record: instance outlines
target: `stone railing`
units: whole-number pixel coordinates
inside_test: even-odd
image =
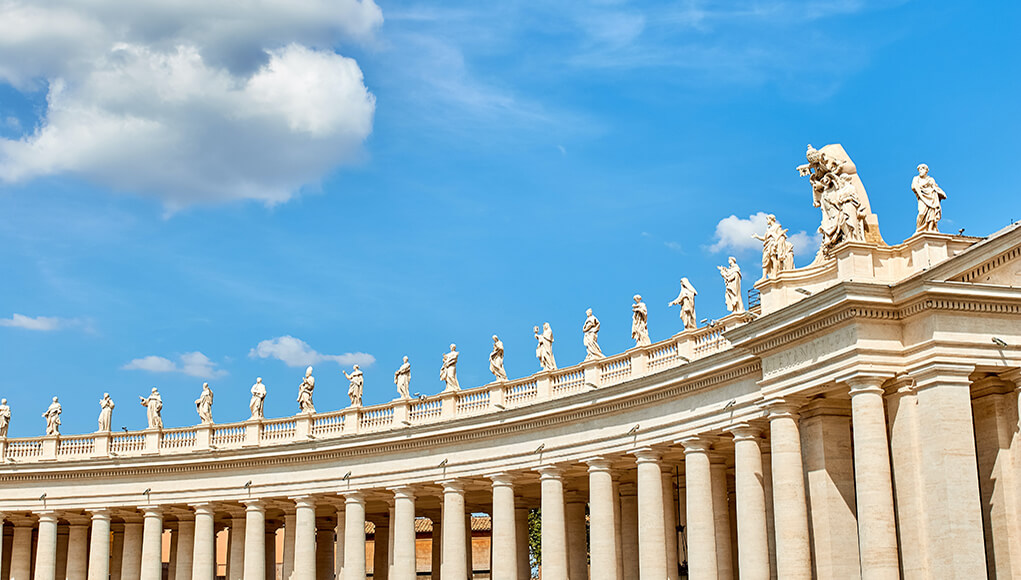
[[[543,371],[522,379],[494,382],[480,387],[362,407],[350,407],[336,411],[233,423],[129,432],[100,432],[84,435],[0,439],[0,460],[7,464],[156,455],[171,455],[276,445],[386,431],[494,413],[566,397],[592,389],[611,386],[672,368],[729,349],[730,345],[724,336],[725,331],[750,321],[752,314],[742,313],[728,316],[707,327],[682,332],[666,340],[608,357],[584,362],[551,372]]]

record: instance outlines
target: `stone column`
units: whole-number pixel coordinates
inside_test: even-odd
[[[465,552],[466,540],[465,528],[462,523],[465,516],[465,502],[463,485],[460,481],[449,480],[440,482],[443,486],[442,540],[441,547],[441,580],[464,580],[467,576],[466,556]]]
[[[315,499],[310,496],[300,496],[295,498],[296,512],[295,518],[294,555],[294,565],[293,580],[316,580],[315,539],[316,526],[315,517]]]
[[[228,559],[229,557],[228,570],[228,580],[244,580],[244,572],[246,545],[246,523],[247,515],[234,513],[230,521]]]
[[[339,504],[336,509],[337,523],[335,538],[334,552],[335,556],[335,576],[336,580],[342,580],[343,576],[344,562],[345,523],[346,517],[343,504]]]
[[[156,506],[147,506],[143,508],[144,513],[143,534],[141,556],[140,580],[162,580],[162,544],[163,526],[162,509]]]
[[[615,575],[617,580],[624,580],[624,565],[623,558],[622,533],[621,499],[619,475],[611,471],[613,504],[612,504],[615,535],[614,542],[615,560],[617,569]]]
[[[642,579],[653,579],[666,578],[665,532],[663,528],[663,502],[660,459],[660,453],[651,449],[642,449],[634,452],[637,460],[638,507],[639,575]]]
[[[129,520],[126,519],[124,526],[124,538],[121,571],[121,580],[140,580],[141,576],[143,533],[143,521],[138,519],[136,515]]]
[[[761,429],[743,422],[727,430],[734,436],[735,458],[735,484],[736,492],[739,575],[742,580],[767,580],[770,576],[763,466],[760,445]]]
[[[277,576],[277,560],[276,556],[277,528],[267,524],[265,535],[265,576],[266,580],[276,580]]]
[[[203,503],[194,505],[195,516],[194,529],[192,571],[192,580],[215,580],[215,545],[214,512],[210,503]]]
[[[971,403],[970,375],[974,368],[965,365],[933,364],[910,373],[916,378],[921,455],[920,459],[922,484],[925,491],[923,512],[926,519],[925,531],[929,567],[947,578],[980,578],[986,574],[985,549],[982,521],[982,509],[978,481],[978,471]]]
[[[122,580],[121,575],[121,570],[123,563],[124,533],[124,523],[118,524],[111,524],[112,534],[110,572],[110,580]]]
[[[103,509],[91,511],[91,519],[92,531],[89,550],[88,567],[88,580],[108,580],[110,575],[111,544],[110,539],[111,532],[110,511]]]
[[[472,578],[474,571],[474,562],[472,544],[472,518],[470,508],[466,507],[466,514],[464,518],[465,538],[465,562],[468,578]]]
[[[66,580],[87,580],[88,546],[88,519],[72,516],[68,518],[71,522],[69,528],[68,545],[66,557],[65,576]]]
[[[513,476],[504,473],[488,476],[492,481],[492,521],[491,544],[491,576],[493,580],[518,580],[517,529],[515,518],[515,501],[513,483]]]
[[[677,504],[675,499],[674,468],[668,465],[663,465],[661,479],[663,487],[664,507],[664,524],[667,580],[678,580],[679,576],[678,563],[678,536],[676,532],[677,526]]]
[[[334,580],[335,568],[335,529],[329,520],[322,520],[317,523],[316,540],[316,562],[317,580]]]
[[[566,494],[565,519],[568,549],[568,566],[569,578],[575,578],[584,579],[588,578],[588,565],[586,519],[586,498],[578,492],[571,491]]]
[[[531,580],[531,574],[530,549],[528,538],[528,516],[530,509],[526,506],[515,506],[514,512],[515,522],[515,537],[516,547],[515,551],[517,562],[517,580]]]
[[[10,550],[5,550],[4,541],[4,532],[6,516],[7,515],[0,511],[0,567],[4,561],[4,553]],[[3,458],[4,456],[2,452],[0,452],[0,458]],[[0,568],[0,577],[2,577],[2,568]]]
[[[69,544],[69,527],[58,523],[57,530],[57,534],[55,566],[55,578],[58,580],[65,580],[66,576]]]
[[[373,557],[373,580],[381,579],[386,580],[389,576],[389,546],[390,528],[388,518],[386,518],[372,520],[374,524]]]
[[[193,569],[195,526],[194,516],[189,512],[178,517],[177,546],[176,558],[175,577],[168,580],[190,580],[192,575]]]
[[[284,533],[282,567],[282,580],[294,580],[293,576],[295,560],[295,542],[296,516],[293,511],[287,510],[284,515]]]
[[[264,504],[258,500],[245,501],[245,516],[244,523],[242,563],[243,569],[242,580],[265,580],[267,576],[266,563],[266,543],[267,537]]]
[[[9,574],[9,580],[30,580],[31,575],[33,522],[28,519],[14,522],[12,547]]]
[[[808,519],[801,448],[801,441],[795,404],[781,400],[773,400],[766,405],[769,413],[772,460],[772,475],[778,576],[786,580],[812,580],[812,559],[808,527]],[[693,558],[693,550],[689,550],[689,558]],[[691,517],[689,499],[689,523]]]
[[[542,576],[546,578],[568,578],[568,564],[566,534],[565,507],[563,482],[561,469],[550,466],[539,468],[541,487],[541,522]]]
[[[923,495],[917,491],[922,489],[920,457],[921,457],[917,399],[913,378],[905,376],[895,380],[888,388],[887,399],[891,462],[894,485],[896,511],[902,571],[905,578],[924,578],[929,572],[927,555]]]
[[[179,533],[176,526],[168,526],[170,529],[169,546],[169,550],[168,554],[169,558],[167,569],[167,580],[175,580],[177,576],[177,554],[179,547]]]
[[[684,446],[685,455],[686,531],[689,579],[695,580],[718,579],[718,569],[712,480],[709,455],[711,444],[708,439],[697,437],[690,437],[679,442]]]
[[[441,580],[442,544],[442,524],[440,515],[434,515],[429,517],[432,523],[431,546],[431,564],[430,573],[431,580]]]
[[[343,580],[366,580],[366,565],[365,502],[364,496],[360,492],[345,493],[345,527]]]
[[[587,460],[589,477],[589,501],[591,566],[590,571],[591,580],[624,580],[618,577],[618,562],[616,546],[619,533],[614,513],[614,487],[610,460],[601,457]]]
[[[415,515],[415,496],[411,487],[403,486],[393,489],[394,496],[393,547],[393,565],[390,577],[394,580],[413,580],[417,577]]]
[[[57,517],[54,511],[37,512],[38,518],[38,533],[36,543],[35,568],[34,580],[55,580],[56,576],[57,534]]]
[[[767,550],[769,565],[769,576],[771,580],[777,580],[778,577],[776,567],[775,548],[776,550],[775,535],[773,501],[772,472],[771,474],[772,457],[767,447],[762,447],[763,487],[765,499],[766,528],[767,532]]]
[[[637,489],[634,483],[621,483],[619,487],[620,493],[622,562],[623,578],[627,580],[639,578],[639,555],[638,532],[639,527]]]
[[[900,576],[890,459],[882,384],[886,381],[887,377],[873,376],[858,376],[847,380],[850,387],[853,433],[855,486],[861,573],[864,580],[898,580]]]

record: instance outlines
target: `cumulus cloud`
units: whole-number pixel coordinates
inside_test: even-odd
[[[291,367],[301,367],[315,364],[326,361],[332,361],[344,366],[356,364],[363,366],[369,366],[375,362],[375,358],[370,354],[360,352],[332,355],[320,353],[312,348],[304,341],[289,335],[262,341],[248,353],[250,358],[273,358],[281,361]]]
[[[764,234],[767,226],[766,219],[768,214],[764,212],[758,212],[746,218],[740,218],[734,215],[721,219],[716,226],[714,242],[709,248],[711,252],[718,253],[726,250],[736,253],[755,251],[761,252],[763,242],[753,237],[753,233],[760,236]],[[805,255],[812,254],[817,250],[821,240],[818,234],[812,235],[803,230],[794,234],[788,234],[788,240],[793,244],[795,255]]]
[[[0,79],[23,91],[46,88],[46,107],[32,132],[0,140],[0,181],[19,182],[54,174],[71,174],[117,190],[159,197],[171,209],[199,202],[253,199],[272,204],[285,201],[338,165],[354,161],[371,130],[376,100],[365,86],[359,64],[333,50],[339,42],[371,43],[383,17],[374,0],[240,0],[227,5],[190,0],[166,5],[115,0],[86,3],[56,0],[44,3],[0,0]]]
[[[54,317],[39,316],[34,318],[20,314],[14,313],[10,319],[5,318],[0,320],[0,326],[19,328],[38,331],[51,331],[56,330],[66,325],[68,321],[60,318]]]
[[[134,359],[120,368],[127,370],[140,370],[158,373],[165,373],[176,372],[200,378],[213,378],[226,375],[226,371],[216,368],[216,364],[201,352],[196,351],[179,355],[177,363],[165,357],[152,355]]]

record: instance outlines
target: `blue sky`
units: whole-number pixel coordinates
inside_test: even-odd
[[[686,275],[699,291],[698,318],[725,314],[719,265],[735,254],[749,286],[761,274],[750,215],[770,211],[800,239],[798,265],[810,262],[818,217],[807,182],[795,172],[807,144],[842,143],[858,166],[886,240],[895,244],[913,233],[915,205],[909,182],[922,161],[948,194],[941,230],[986,235],[1021,217],[1012,171],[1019,157],[1019,5],[948,2],[515,2],[262,1],[259,8],[228,14],[198,2],[153,4],[106,0],[86,9],[68,1],[32,2],[0,1],[0,390],[14,410],[10,436],[42,435],[49,396],[62,399],[64,434],[93,431],[103,391],[118,403],[113,425],[143,428],[146,412],[134,402],[154,384],[163,393],[167,426],[197,424],[193,403],[207,379],[216,393],[214,416],[220,422],[247,419],[248,390],[257,375],[268,385],[267,415],[291,415],[305,363],[316,366],[316,406],[321,411],[341,408],[348,399],[341,369],[362,361],[368,405],[395,397],[392,374],[406,354],[412,362],[412,392],[438,393],[440,358],[452,341],[459,345],[461,386],[489,383],[488,354],[494,332],[504,341],[511,378],[538,371],[531,326],[551,322],[562,367],[582,360],[581,326],[588,306],[602,320],[602,349],[610,354],[630,347],[630,296],[640,292],[650,305],[650,333],[656,341],[682,330],[676,309],[665,307]]]

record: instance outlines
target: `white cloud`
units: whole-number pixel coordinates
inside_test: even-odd
[[[0,326],[19,328],[38,331],[53,331],[67,325],[70,321],[55,317],[37,316],[39,317],[31,317],[15,313],[10,319],[4,318],[0,320]]]
[[[216,368],[216,364],[200,351],[181,354],[177,363],[165,357],[152,355],[134,359],[120,368],[127,370],[140,370],[158,373],[178,372],[191,376],[202,378],[213,378],[227,375],[226,371]]]
[[[248,353],[250,358],[273,358],[281,361],[291,367],[302,367],[326,361],[332,361],[343,366],[358,364],[362,366],[369,366],[375,362],[375,358],[370,354],[359,352],[336,355],[323,354],[313,349],[304,341],[289,335],[262,341]]]
[[[228,5],[192,0],[165,5],[115,0],[86,3],[56,0],[43,4],[18,0],[0,0],[0,79],[24,91],[45,87],[48,102],[35,131],[16,139],[0,139],[0,181],[21,182],[45,175],[71,174],[113,189],[158,197],[171,209],[199,202],[255,199],[270,204],[283,202],[337,166],[357,160],[361,145],[371,132],[376,100],[365,86],[358,63],[333,51],[339,41],[372,42],[383,18],[374,0],[240,0]]]
[[[720,220],[716,226],[714,242],[708,249],[715,253],[727,250],[736,253],[756,251],[761,252],[763,242],[753,237],[753,233],[762,236],[767,228],[766,219],[768,214],[764,212],[758,212],[746,218],[738,218],[735,214]],[[789,234],[788,238],[794,247],[795,255],[803,255],[812,254],[817,250],[821,240],[818,234],[812,235],[803,230],[794,234]]]

